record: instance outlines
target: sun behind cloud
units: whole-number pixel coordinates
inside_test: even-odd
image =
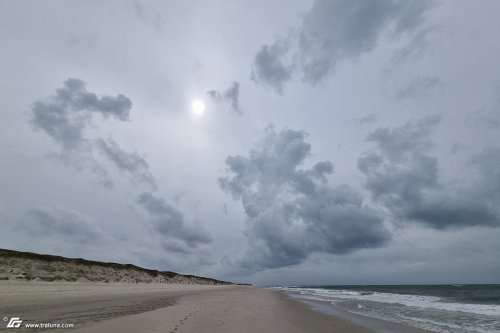
[[[205,111],[205,105],[203,101],[201,100],[194,100],[191,105],[191,109],[194,114],[199,116],[203,114]]]

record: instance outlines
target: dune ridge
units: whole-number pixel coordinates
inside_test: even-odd
[[[125,264],[88,260],[80,258],[68,258],[60,256],[23,252],[5,249],[0,249],[0,280],[49,281],[86,282],[156,283],[179,284],[197,284],[220,285],[227,285],[232,283],[205,277],[181,274],[169,271],[161,271],[144,268],[130,264]]]

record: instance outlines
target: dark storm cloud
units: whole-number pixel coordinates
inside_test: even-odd
[[[190,226],[186,225],[184,214],[179,210],[162,199],[157,197],[150,193],[144,192],[138,198],[138,202],[148,213],[154,221],[154,227],[157,232],[164,236],[174,239],[182,241],[190,248],[195,248],[201,244],[207,244],[213,241],[210,235],[200,227]],[[166,246],[171,248],[172,244]]]
[[[141,182],[156,189],[156,182],[149,170],[149,166],[145,159],[135,152],[131,153],[125,151],[112,139],[105,140],[101,138],[92,139],[85,136],[85,129],[91,125],[92,117],[97,114],[101,115],[104,119],[113,118],[121,122],[128,121],[132,103],[130,99],[120,94],[115,97],[107,96],[99,97],[94,93],[87,90],[83,81],[79,79],[71,78],[64,82],[63,87],[56,90],[55,94],[45,101],[38,101],[33,104],[31,122],[35,130],[41,130],[59,144],[62,150],[57,157],[59,161],[75,167],[79,170],[88,170],[97,175],[103,185],[107,187],[112,186],[106,166],[96,159],[96,153],[100,153],[120,171],[130,176],[133,180]]]
[[[404,33],[416,33],[424,20],[424,15],[432,1],[420,0],[385,0],[375,1],[353,0],[316,0],[309,11],[304,15],[302,23],[296,34],[292,36],[284,43],[280,40],[270,45],[265,45],[260,49],[255,57],[253,75],[257,81],[262,81],[271,85],[281,94],[285,83],[291,78],[293,72],[296,68],[300,69],[306,82],[316,84],[325,79],[335,68],[338,61],[348,58],[356,58],[371,51],[375,48],[382,33],[387,30],[395,37]],[[297,66],[285,59],[293,59],[297,61]]]
[[[57,142],[65,149],[77,148],[85,141],[84,134],[85,127],[89,125],[92,115],[96,113],[101,114],[104,118],[113,117],[120,121],[124,121],[128,120],[132,102],[125,96],[120,94],[115,97],[107,96],[97,97],[96,93],[88,92],[83,81],[79,79],[71,78],[64,82],[63,88],[57,89],[55,94],[48,101],[39,101],[35,102],[32,108],[32,116],[31,121],[35,129],[43,131]]]
[[[114,164],[118,169],[128,174],[138,181],[149,184],[154,188],[156,188],[156,182],[149,170],[149,165],[145,159],[136,152],[129,153],[121,149],[115,141],[111,139],[105,140],[99,138],[96,142],[103,153],[107,156],[108,160]]]
[[[390,237],[378,213],[364,204],[362,198],[358,192],[346,185],[336,187],[330,184],[328,178],[333,172],[333,164],[328,161],[319,162],[310,169],[299,168],[310,155],[311,147],[305,140],[306,132],[287,129],[277,132],[268,127],[264,139],[246,156],[229,156],[226,161],[228,175],[219,179],[221,188],[242,203],[247,217],[245,234],[248,240],[248,249],[242,258],[236,259],[243,269],[260,270],[297,264],[303,261],[313,252],[324,252],[338,254],[349,253],[359,249],[379,247],[385,244]]]
[[[224,91],[212,90],[207,92],[207,93],[215,103],[224,103],[228,104],[232,111],[236,113],[241,114],[242,112],[240,108],[239,102],[239,98],[240,86],[238,82],[234,82],[228,89]]]
[[[446,184],[440,178],[438,159],[430,154],[432,143],[429,137],[440,120],[436,116],[416,122],[409,122],[403,126],[394,128],[380,128],[369,134],[366,140],[375,143],[375,150],[367,154],[358,160],[358,168],[366,176],[365,187],[371,194],[374,201],[383,204],[393,215],[396,221],[405,221],[419,223],[437,229],[443,229],[476,226],[500,226],[500,213],[494,202],[499,198],[494,198],[500,187],[497,181],[491,190],[487,191],[482,179],[486,177],[492,178],[496,181],[500,180],[500,167],[494,161],[500,161],[500,154],[484,153],[477,156],[473,163],[478,171],[478,179],[472,184],[462,186]]]
[[[25,233],[37,238],[46,237],[50,238],[55,237],[68,242],[89,243],[99,242],[103,234],[101,230],[92,224],[88,217],[74,210],[65,209],[58,207],[53,208],[34,208],[29,211],[28,217],[22,219],[15,227],[15,231]]]

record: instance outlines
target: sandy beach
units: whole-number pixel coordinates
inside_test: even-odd
[[[74,328],[60,329],[56,331],[85,332],[278,332],[338,332],[361,333],[369,331],[344,320],[324,314],[290,298],[281,293],[267,289],[245,286],[224,286],[143,284],[67,283],[0,281],[0,317],[5,318],[19,317],[24,322],[17,331],[34,331],[25,327],[26,323],[74,324]],[[6,323],[0,326],[0,331],[8,331]]]

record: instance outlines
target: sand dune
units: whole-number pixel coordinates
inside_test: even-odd
[[[129,264],[108,263],[81,259],[82,258],[74,259],[57,256],[39,254],[0,249],[0,280],[56,281],[105,282],[148,283],[204,284],[228,284],[228,282],[221,281],[209,278],[190,275],[179,274],[174,272],[153,270],[147,269]]]

